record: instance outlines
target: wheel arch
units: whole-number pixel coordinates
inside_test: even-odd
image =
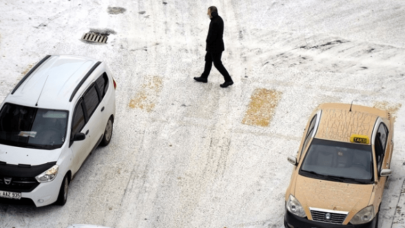
[[[69,184],[71,182],[72,178],[72,173],[70,169],[69,171],[64,175],[68,177]]]

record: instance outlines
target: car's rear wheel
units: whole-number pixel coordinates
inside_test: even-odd
[[[100,144],[100,146],[107,146],[110,142],[112,137],[113,129],[113,122],[112,118],[110,118],[107,123],[104,134],[102,141]]]
[[[68,195],[69,179],[68,175],[65,175],[64,179],[61,186],[56,204],[59,205],[64,206],[67,201]]]

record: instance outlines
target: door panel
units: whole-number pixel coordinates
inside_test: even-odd
[[[88,155],[91,149],[90,144],[90,138],[87,134],[85,139],[81,141],[76,141],[72,144],[71,148],[73,155],[73,163],[72,172],[75,173],[79,170],[84,161]],[[87,130],[89,130],[88,126],[86,125],[80,132],[85,134]]]
[[[380,177],[378,182],[376,186],[374,203],[375,209],[378,209],[378,207],[381,203],[384,190],[385,185],[387,178],[385,177]]]
[[[89,131],[86,136],[89,138],[90,147],[90,151],[89,152],[93,149],[102,134],[102,132],[100,132],[101,125],[102,125],[100,117],[102,116],[101,111],[102,107],[101,107],[99,99],[100,99],[98,92],[95,86],[95,84],[94,84],[89,87],[89,88],[84,95],[83,98],[85,106],[85,110],[87,114],[87,120],[86,127],[87,125]]]
[[[111,110],[111,105],[110,101],[111,93],[110,84],[112,85],[109,80],[107,74],[104,72],[96,81],[96,86],[100,99],[100,103],[98,109],[97,107],[97,112],[99,112],[99,117],[97,117],[99,120],[98,128],[99,136],[97,137],[101,137],[104,133],[107,122],[110,116]]]
[[[90,141],[87,135],[85,139],[81,141],[74,141],[72,140],[75,134],[78,133],[83,133],[85,134],[88,129],[86,122],[84,113],[83,108],[82,100],[79,100],[78,104],[76,106],[75,111],[73,115],[71,130],[71,139],[70,139],[72,154],[73,152],[72,170],[73,174],[75,174],[85,159],[87,155],[89,149]]]
[[[381,202],[387,177],[381,177],[380,174],[381,170],[387,168],[387,163],[391,158],[391,150],[392,148],[390,135],[388,129],[384,123],[381,123],[377,129],[377,133],[374,140],[374,149],[376,161],[377,173],[377,181],[375,188],[375,194],[374,205],[377,210]]]

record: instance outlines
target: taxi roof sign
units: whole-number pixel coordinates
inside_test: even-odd
[[[370,142],[369,137],[364,135],[359,135],[353,134],[350,138],[350,142],[354,143],[369,144]]]

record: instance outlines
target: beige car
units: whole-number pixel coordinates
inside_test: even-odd
[[[306,126],[300,146],[296,156],[287,158],[294,166],[289,186],[286,191],[285,198],[286,203],[285,222],[285,227],[291,228],[352,227],[370,227],[374,228],[378,226],[378,214],[387,177],[391,174],[390,166],[393,149],[393,122],[388,112],[374,108],[356,105],[328,103],[317,107],[312,114]]]

